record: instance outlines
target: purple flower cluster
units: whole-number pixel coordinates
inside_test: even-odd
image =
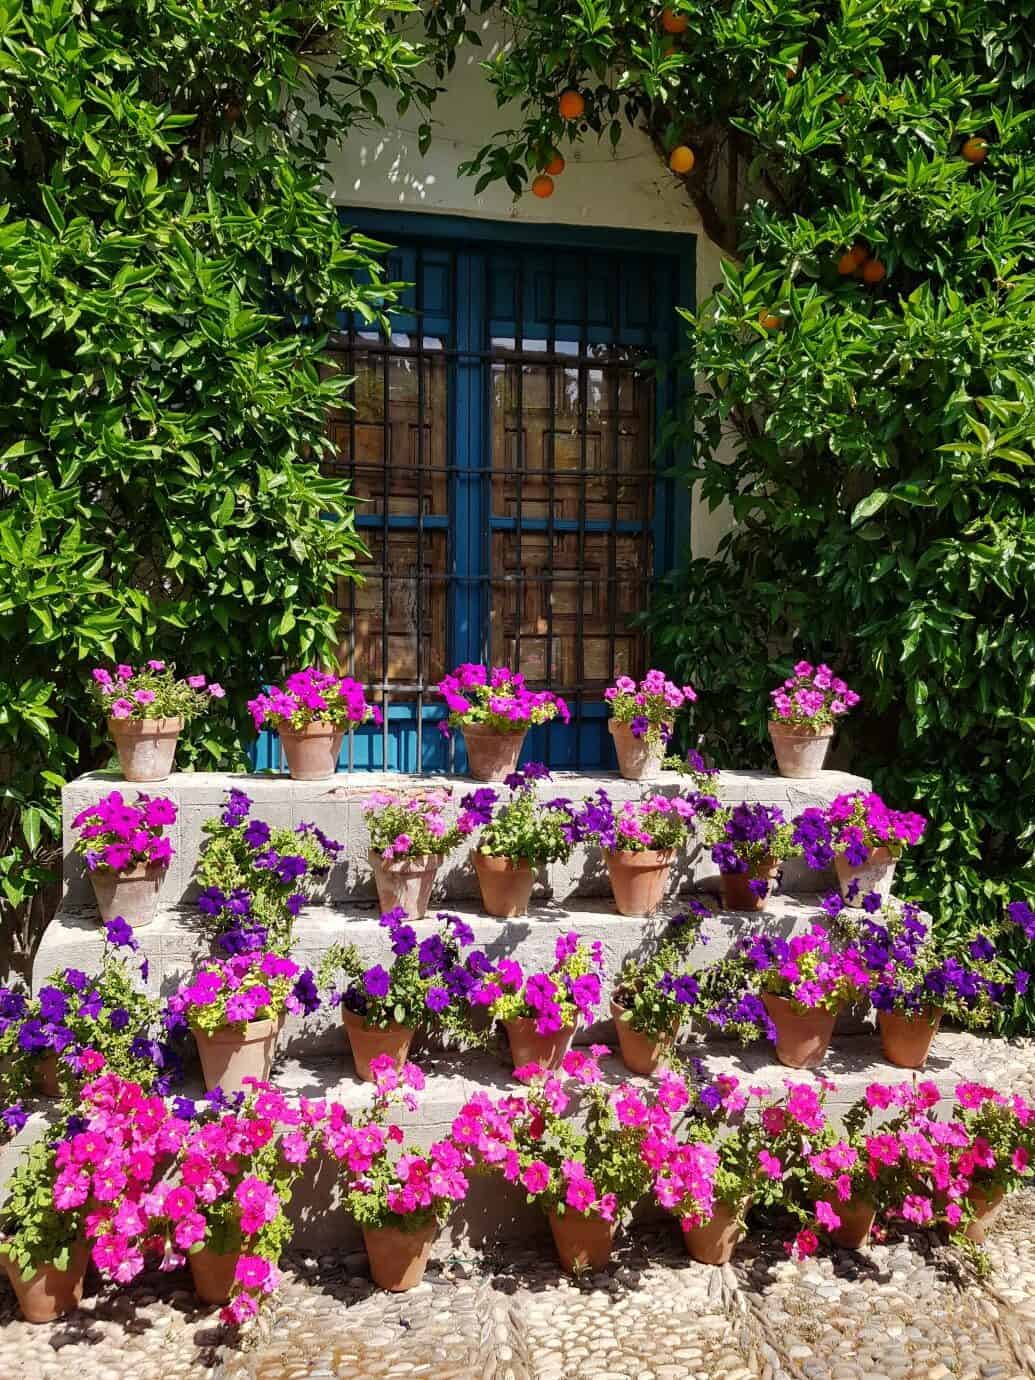
[[[770,856],[778,859],[783,852],[779,840],[781,831],[786,832],[787,821],[779,807],[758,803],[744,802],[734,807],[726,814],[722,828],[723,837],[711,847],[711,857],[723,875],[748,873],[751,860]]]
[[[83,856],[89,871],[106,868],[121,874],[141,865],[169,866],[174,850],[163,832],[165,826],[175,824],[177,817],[176,805],[171,799],[159,796],[153,797],[140,793],[135,804],[126,803],[120,791],[114,791],[96,803],[83,809],[73,818],[73,827],[80,831],[76,848]]]
[[[618,809],[602,787],[576,808],[565,802],[553,802],[567,808],[571,824],[564,826],[570,843],[594,842],[607,851],[637,851],[677,847],[682,844],[699,813],[709,813],[712,798],[695,794],[666,796],[657,794],[634,801],[625,801]]]
[[[261,693],[247,704],[257,731],[264,726],[274,728],[285,726],[298,730],[313,722],[328,722],[348,730],[368,722],[380,725],[382,721],[381,709],[367,702],[363,686],[352,678],[339,676],[309,667],[290,675],[282,687],[274,687],[267,693]]]
[[[535,692],[528,689],[523,675],[504,667],[488,668],[482,664],[465,663],[443,678],[436,688],[446,701],[450,724],[455,727],[467,723],[484,723],[503,731],[517,731],[558,718],[565,723],[570,722],[570,712],[565,700],[548,690]]]
[[[369,1016],[372,1004],[395,999],[397,988],[399,998],[413,997],[410,989],[415,963],[417,980],[426,1010],[439,1017],[452,1006],[465,1003],[491,964],[482,951],[473,951],[464,958],[463,951],[474,943],[474,932],[459,915],[444,912],[438,913],[439,931],[420,941],[405,912],[399,908],[382,915],[380,923],[388,932],[391,948],[397,960],[406,960],[399,970],[394,962],[390,971],[378,963],[351,980],[338,997],[346,1009],[358,1015]]]
[[[852,867],[865,864],[874,848],[887,847],[896,858],[905,847],[913,846],[921,840],[926,828],[926,819],[917,813],[890,809],[876,793],[857,792],[836,797],[827,808],[809,807],[795,819],[793,840],[802,850],[808,865],[815,870],[825,870],[831,866],[836,856],[842,856]]]

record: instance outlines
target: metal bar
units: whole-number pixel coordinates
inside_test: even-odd
[[[522,532],[524,444],[524,363],[517,363],[516,413],[517,425],[515,436],[515,509],[517,541],[516,568],[518,573],[516,614],[514,631],[515,636],[513,669],[519,671],[521,667],[521,636],[524,611],[524,598]],[[520,345],[524,337],[524,308],[525,260],[523,251],[518,251],[515,257],[515,341]],[[505,417],[504,413],[504,445],[505,441]]]
[[[585,539],[588,427],[588,371],[586,365],[580,364],[578,374],[579,478],[578,516],[576,565],[578,580],[576,591],[575,677],[578,684],[585,682],[584,630],[585,616]],[[589,276],[585,261],[580,261],[582,284],[580,317],[580,346],[584,339],[588,345],[589,327]],[[576,694],[576,740],[575,767],[580,768],[583,762],[582,741],[582,691]]]
[[[608,536],[608,570],[615,570],[617,561],[618,505],[618,472],[620,461],[620,376],[616,370],[609,371],[612,439],[612,463],[609,481],[610,529]],[[608,682],[613,683],[616,675],[617,602],[615,583],[609,581],[607,587]],[[621,262],[616,255],[611,263],[610,281],[613,291],[611,304],[614,324],[614,336],[613,347],[617,353],[621,336]]]
[[[416,564],[417,577],[415,618],[416,626],[416,679],[419,686],[423,687],[423,605],[424,601],[423,517],[424,495],[423,491],[424,471],[425,394],[424,381],[425,360],[423,347],[424,335],[423,311],[424,263],[424,249],[418,247],[416,269],[416,294],[415,309],[418,347],[417,358],[417,523]],[[423,749],[422,730],[423,708],[423,688],[417,691],[416,716],[416,759],[418,775],[423,773]]]
[[[382,359],[383,379],[383,462],[382,511],[387,523],[389,508],[392,465],[390,417],[391,404],[389,367],[391,358],[387,355]],[[389,680],[389,646],[388,631],[389,609],[389,528],[385,526],[382,537],[382,584],[381,679],[383,685]],[[391,700],[390,691],[386,691],[382,697],[382,769],[387,771],[389,760],[389,746],[388,725]]]
[[[545,592],[547,624],[545,669],[547,685],[552,688],[555,680],[553,663],[554,641],[553,579],[555,568],[556,527],[555,522],[556,490],[555,474],[556,468],[556,381],[555,366],[547,361],[546,366],[549,389],[548,433],[543,453],[547,487],[547,543],[545,572],[550,578],[550,586]],[[557,288],[557,255],[550,255],[550,289],[548,331],[548,354],[556,354]],[[542,731],[546,745],[545,766],[551,766],[553,734],[548,724]]]
[[[476,362],[541,364],[548,363],[563,366],[572,366],[582,363],[588,363],[603,371],[630,368],[628,360],[610,361],[582,353],[570,354],[545,351],[527,351],[496,349],[472,349],[444,348],[426,351],[430,355],[448,360],[463,359]],[[364,341],[359,344],[362,351],[374,355],[390,353],[401,358],[416,357],[418,353],[416,348],[392,344],[380,344]],[[628,340],[623,343],[628,350],[642,349],[644,359],[650,358],[650,340],[641,343]]]
[[[349,667],[351,677],[356,678],[357,607],[356,602],[356,580],[348,580]],[[356,486],[357,462],[357,433],[356,406],[353,401],[349,409],[350,449],[350,460],[352,467],[352,487],[354,492]],[[356,376],[356,359],[351,333],[349,339],[348,354],[349,366],[348,373],[351,378]],[[353,770],[355,762],[355,749],[354,734],[346,734],[348,745],[348,769]]]
[[[648,486],[645,491],[648,506],[642,530],[640,567],[641,571],[641,600],[643,600],[651,580],[650,553],[651,525],[654,517],[653,488]],[[647,272],[648,286],[648,320],[655,321],[657,308],[653,267]],[[648,653],[644,637],[641,633],[634,647],[639,654],[638,674],[634,671],[629,672],[636,678],[643,674],[647,668],[644,659]],[[647,424],[650,429],[646,453],[653,458],[654,448],[653,439],[652,410],[648,410]]]

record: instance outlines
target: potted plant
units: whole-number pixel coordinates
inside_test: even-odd
[[[697,696],[692,686],[680,687],[669,681],[661,671],[651,668],[639,684],[627,676],[621,676],[603,692],[612,713],[607,725],[614,741],[621,776],[632,781],[658,776],[666,749],[673,732],[675,717],[683,707],[696,701]]]
[[[588,951],[575,932],[559,935],[555,942],[555,964],[549,971],[525,975],[516,959],[504,959],[482,975],[468,995],[473,1006],[487,1009],[490,1016],[504,1025],[515,1068],[534,1063],[551,1070],[559,1067],[580,1022],[590,1025],[602,997],[599,971],[603,965],[603,953],[598,941]]]
[[[690,965],[690,952],[700,940],[701,920],[713,913],[702,902],[690,899],[691,914],[683,913],[672,918],[656,943],[644,955],[631,955],[624,962],[612,992],[611,1009],[622,1059],[628,1069],[635,1074],[649,1077],[670,1056],[682,1025],[698,1000],[699,987]]]
[[[471,855],[487,914],[497,917],[514,917],[526,914],[537,869],[555,861],[567,861],[572,851],[570,815],[565,808],[539,801],[535,782],[549,779],[549,772],[539,764],[531,763],[509,775],[504,783],[512,794],[501,804],[497,792],[486,786],[462,798],[461,828],[474,821],[481,827]]]
[[[0,1089],[7,1099],[27,1096],[30,1089],[50,1098],[77,1093],[83,1080],[104,1068],[150,1088],[156,1084],[165,1092],[178,1070],[178,1062],[167,1045],[152,1041],[148,1036],[159,1009],[137,986],[121,950],[138,948],[131,928],[120,917],[108,924],[100,971],[94,977],[71,967],[51,975],[34,996],[0,987]],[[146,959],[140,966],[146,975]]]
[[[572,814],[572,836],[577,840],[591,840],[603,848],[616,908],[621,915],[649,917],[663,900],[676,851],[686,844],[697,818],[699,797],[650,795],[638,801],[626,801],[616,810],[605,790],[601,789]]]
[[[533,692],[526,687],[524,676],[507,668],[489,668],[479,664],[463,664],[444,678],[437,687],[448,707],[448,728],[462,728],[470,775],[480,781],[501,781],[516,769],[525,735],[531,726],[548,723],[558,718],[565,724],[570,721],[570,712],[564,700],[549,690]]]
[[[768,725],[780,776],[810,780],[822,772],[834,735],[836,720],[846,714],[859,703],[860,697],[853,691],[824,664],[815,665],[802,659],[794,665],[793,674],[769,694],[773,704],[773,715]]]
[[[371,1111],[349,1121],[329,1119],[322,1143],[325,1152],[341,1169],[345,1206],[361,1227],[373,1281],[381,1288],[397,1293],[412,1289],[423,1279],[434,1238],[458,1203],[466,1199],[468,1153],[449,1136],[436,1141],[426,1149],[403,1147],[403,1131],[388,1121],[394,1101],[402,1100],[414,1108],[416,1092],[424,1087],[424,1076],[412,1063],[398,1067],[390,1055],[381,1054],[372,1061],[372,1078],[378,1091]]]
[[[896,864],[906,847],[913,846],[922,839],[926,826],[926,819],[917,813],[893,810],[875,793],[858,792],[837,796],[827,808],[810,807],[796,817],[793,839],[801,848],[809,867],[820,872],[834,865],[842,895],[850,905],[857,905],[864,894],[877,893],[883,901],[890,895]]]
[[[291,779],[311,781],[326,779],[335,775],[345,735],[366,723],[382,723],[382,710],[366,701],[363,685],[351,678],[309,667],[289,675],[283,685],[260,694],[247,703],[256,731],[267,728],[278,732]]]
[[[203,829],[207,839],[198,861],[196,874],[202,889],[196,904],[214,925],[222,950],[232,953],[268,946],[284,953],[290,951],[294,921],[325,880],[343,848],[312,823],[301,822],[293,828],[273,826],[251,815],[252,802],[245,792],[232,787],[218,817],[204,821]]]
[[[117,665],[113,673],[103,668],[92,670],[92,689],[106,716],[109,732],[115,744],[124,780],[136,783],[150,783],[165,780],[172,770],[178,737],[185,724],[208,709],[211,701],[224,698],[225,692],[218,683],[207,681],[205,675],[193,675],[177,681],[173,668],[162,661],[151,659],[139,671],[126,664]]]
[[[937,941],[916,905],[884,901],[875,893],[862,897],[862,917],[842,923],[867,969],[870,1001],[875,1009],[884,1057],[891,1063],[903,1068],[923,1068],[944,1014],[967,1028],[987,1028],[1008,992],[1014,975],[997,957],[995,945],[989,937],[977,933],[948,947]],[[827,914],[836,914],[844,903],[836,894],[823,900]]]
[[[824,925],[816,921],[809,932],[788,939],[761,934],[738,941],[747,962],[751,988],[758,994],[775,1029],[775,1047],[778,1060],[786,1066],[798,1068],[819,1066],[825,1056],[840,1007],[868,989],[869,976],[861,957],[852,947],[836,950]]]
[[[154,919],[161,882],[174,854],[170,841],[164,834],[164,828],[177,822],[177,808],[172,799],[139,794],[134,805],[124,801],[121,792],[115,791],[77,813],[72,823],[79,833],[75,848],[83,857],[88,870],[102,922],[107,923],[120,914],[138,929]]]
[[[952,1151],[952,1169],[957,1182],[951,1186],[963,1192],[955,1201],[961,1212],[948,1218],[958,1235],[978,1245],[984,1242],[987,1231],[1000,1211],[1005,1196],[1030,1182],[1035,1166],[1035,1106],[1016,1094],[1009,1096],[987,1085],[965,1082],[956,1087],[952,1122],[962,1133]]]
[[[144,1097],[130,1084],[112,1088],[100,1080],[85,1091],[86,1135],[112,1142],[100,1172],[109,1174],[111,1186],[89,1218],[93,1260],[104,1276],[125,1284],[143,1270],[150,1255],[166,1270],[189,1264],[196,1293],[205,1304],[223,1304],[222,1321],[235,1326],[256,1315],[261,1299],[275,1289],[280,1279],[277,1262],[292,1233],[285,1211],[293,1186],[309,1161],[318,1126],[335,1111],[332,1104],[303,1101],[296,1107],[267,1083],[257,1082],[231,1100],[209,1096],[196,1103],[180,1098],[172,1108]]]
[[[343,1023],[357,1073],[363,1081],[374,1082],[373,1066],[378,1056],[387,1054],[397,1068],[406,1061],[416,1030],[432,1028],[446,1031],[463,1044],[473,1039],[467,997],[478,980],[478,969],[490,967],[487,959],[477,951],[464,960],[462,950],[473,943],[473,931],[459,916],[440,912],[438,932],[419,942],[403,911],[397,909],[381,916],[381,925],[387,930],[394,956],[390,969],[379,963],[370,966],[353,945],[335,944],[326,954],[320,969],[321,987],[332,989],[331,1002],[340,1003]]]
[[[248,1078],[263,1081],[269,1079],[277,1037],[287,1011],[306,1015],[320,1006],[313,975],[309,969],[302,970],[293,960],[277,953],[260,949],[211,960],[167,1000],[165,1020],[170,1032],[189,1027],[195,1039],[207,1089],[221,1089],[224,1094],[242,1091]]]
[[[72,1205],[55,1187],[61,1180],[62,1171],[57,1154],[67,1135],[67,1121],[63,1119],[22,1152],[11,1175],[0,1215],[0,1253],[24,1320],[35,1324],[51,1322],[78,1307],[90,1253],[84,1230],[85,1198]]]
[[[436,875],[445,855],[456,848],[475,823],[468,820],[450,825],[445,817],[450,798],[446,791],[433,789],[417,793],[381,790],[370,793],[365,802],[363,812],[370,839],[368,858],[374,877],[380,909],[385,913],[401,908],[413,921],[422,918],[427,910]]]
[[[801,851],[792,839],[793,828],[778,807],[757,803],[745,802],[733,807],[720,808],[705,819],[705,841],[711,845],[711,856],[720,871],[720,891],[723,907],[730,910],[751,911],[764,909],[778,881],[781,862]]]
[[[510,1096],[492,1101],[480,1096],[466,1103],[453,1125],[454,1139],[466,1148],[479,1171],[499,1174],[522,1189],[546,1214],[562,1269],[572,1274],[604,1270],[610,1256],[616,1227],[647,1189],[651,1177],[642,1149],[645,1139],[671,1123],[673,1096],[687,1098],[681,1079],[648,1094],[631,1086],[608,1087],[598,1063],[606,1045],[568,1051],[562,1063],[563,1076],[533,1063],[515,1070],[515,1077],[528,1088],[524,1097]]]

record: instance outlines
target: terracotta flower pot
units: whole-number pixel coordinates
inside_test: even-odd
[[[886,847],[873,848],[866,863],[856,866],[848,863],[842,855],[835,856],[834,865],[842,897],[853,908],[859,908],[863,897],[876,891],[884,902],[891,894],[897,861]],[[854,881],[859,885],[850,898],[849,894]]]
[[[279,736],[291,779],[308,781],[328,779],[336,774],[338,761],[346,731],[329,723],[316,721],[309,724],[302,730],[296,731],[282,725],[278,730]]]
[[[208,1091],[219,1086],[226,1095],[244,1090],[244,1079],[249,1076],[262,1081],[269,1081],[277,1037],[284,1020],[280,1017],[220,1027],[210,1034],[192,1027],[200,1058],[205,1085]]]
[[[818,730],[772,721],[768,726],[780,776],[785,778],[808,779],[818,777],[822,771],[835,734],[832,724]]]
[[[200,1250],[187,1255],[195,1291],[201,1301],[208,1304],[225,1304],[229,1299],[234,1282],[236,1268],[242,1252],[238,1251],[223,1254],[204,1246]]]
[[[536,1021],[532,1018],[517,1018],[503,1022],[507,1034],[514,1067],[519,1068],[530,1063],[536,1063],[547,1069],[559,1068],[564,1057],[570,1048],[576,1030],[576,1026],[566,1026],[556,1033],[541,1036],[536,1030]]]
[[[820,1008],[799,1013],[788,999],[769,993],[762,993],[762,1001],[776,1027],[777,1035],[775,1050],[780,1063],[791,1068],[811,1068],[819,1065],[826,1054],[836,1021],[836,1014]]]
[[[393,1021],[386,1028],[368,1027],[363,1017],[342,1007],[342,1018],[357,1073],[362,1081],[374,1082],[370,1067],[371,1060],[382,1054],[390,1054],[398,1068],[406,1062],[415,1031]]]
[[[432,1245],[438,1233],[438,1224],[433,1221],[410,1231],[389,1227],[374,1228],[363,1226],[362,1231],[369,1262],[371,1277],[380,1288],[393,1292],[404,1292],[417,1286],[424,1277]]]
[[[56,1098],[60,1096],[60,1088],[58,1076],[58,1055],[52,1052],[36,1062],[32,1070],[31,1082],[33,1091],[38,1095],[50,1098]]]
[[[156,912],[159,893],[167,869],[157,863],[138,864],[130,870],[118,873],[109,868],[99,868],[89,873],[102,923],[106,924],[120,915],[133,929],[142,928],[151,923]]]
[[[652,1037],[633,1029],[631,1022],[623,1019],[624,1009],[612,1000],[611,1015],[614,1020],[621,1057],[627,1068],[636,1075],[651,1076],[669,1056],[677,1038],[679,1027],[677,1023],[672,1030],[657,1037]]]
[[[414,855],[386,862],[376,850],[369,850],[368,857],[374,877],[381,912],[385,913],[396,908],[404,910],[410,920],[420,919],[426,913],[437,872],[443,861],[442,856],[433,854]]]
[[[69,1267],[62,1271],[51,1265],[39,1266],[31,1279],[26,1280],[13,1260],[7,1255],[3,1256],[4,1265],[24,1319],[33,1325],[51,1322],[78,1307],[81,1301],[84,1279],[89,1259],[89,1244],[82,1240],[72,1247]]]
[[[841,1226],[829,1233],[831,1240],[846,1249],[857,1250],[866,1244],[876,1216],[875,1205],[862,1198],[852,1198],[845,1203],[835,1197],[827,1199],[841,1221]]]
[[[508,775],[515,771],[527,730],[521,729],[514,732],[501,733],[491,727],[480,724],[464,724],[462,729],[468,761],[468,774],[477,781],[500,782]]]
[[[616,909],[624,916],[649,916],[655,911],[664,898],[675,849],[661,850],[646,850],[638,852],[619,850],[608,851],[605,856]]]
[[[117,751],[122,775],[125,780],[136,783],[151,783],[166,780],[172,772],[178,738],[185,724],[181,716],[138,720],[108,718],[108,729]]]
[[[933,1041],[944,1013],[941,1008],[927,1007],[920,1015],[909,1017],[896,1012],[878,1011],[877,1016],[883,1054],[890,1063],[903,1068],[920,1069],[924,1067]]]
[[[966,1228],[966,1236],[972,1241],[978,1244],[984,1243],[988,1230],[993,1224],[1000,1212],[1005,1195],[1004,1190],[999,1189],[989,1192],[980,1187],[972,1186],[966,1195],[976,1215]]]
[[[716,1202],[712,1216],[709,1221],[697,1227],[682,1230],[687,1251],[691,1258],[701,1263],[718,1266],[729,1262],[745,1232],[743,1222],[750,1205],[749,1200],[745,1200],[738,1218],[733,1209],[722,1202]]]
[[[562,1215],[550,1210],[547,1214],[559,1262],[563,1270],[570,1274],[579,1274],[588,1271],[598,1273],[606,1268],[612,1252],[616,1223],[606,1221],[595,1215],[585,1215],[568,1208]]]
[[[504,918],[526,915],[535,877],[535,870],[526,859],[517,860],[485,854],[475,849],[472,854],[473,864],[479,881],[484,909],[491,916]]]
[[[779,862],[770,858],[749,865],[747,873],[720,873],[720,897],[723,909],[735,911],[760,911],[764,909],[775,888],[780,868]],[[767,884],[765,893],[759,897],[751,888],[750,883],[759,879]]]
[[[630,724],[618,722],[612,719],[607,724],[614,741],[620,775],[626,780],[642,780],[657,777],[661,772],[665,748],[661,743],[652,748],[645,737],[639,738],[633,735]]]

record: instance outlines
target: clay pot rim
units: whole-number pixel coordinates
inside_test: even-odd
[[[368,1024],[366,1017],[347,1009],[342,1001],[341,1006],[342,1022],[347,1026],[367,1032],[375,1031],[384,1034],[403,1032],[415,1033],[417,1026],[408,1026],[393,1019],[385,1026]]]
[[[770,734],[789,737],[810,739],[832,737],[836,731],[836,724],[831,724],[816,728],[812,728],[806,725],[795,725],[776,720],[769,720],[768,727]]]
[[[609,731],[613,736],[616,730],[632,733],[631,722],[616,720],[613,716],[609,716],[607,722]],[[635,738],[635,742],[642,743],[646,737],[646,734]]]
[[[460,725],[464,733],[473,733],[477,736],[507,738],[527,733],[530,725],[526,724],[512,729],[501,729],[489,724],[464,722]]]
[[[163,873],[169,869],[170,861],[151,861],[136,863],[132,868],[116,870],[105,864],[101,864],[95,868],[88,871],[88,875],[92,878],[98,873],[105,875],[111,875],[117,878],[135,880],[149,876],[153,873]]]
[[[284,736],[296,738],[330,736],[351,733],[355,726],[335,725],[329,721],[314,720],[299,730],[286,725],[279,726],[276,730],[279,736]]]
[[[114,736],[118,733],[153,733],[166,734],[182,731],[185,723],[183,716],[163,716],[155,718],[124,719],[109,717],[107,721],[110,733]]]
[[[404,873],[408,871],[413,874],[423,873],[431,869],[440,867],[444,861],[444,855],[431,853],[423,854],[411,854],[399,859],[384,860],[376,849],[370,848],[368,852],[368,860],[372,866],[376,865],[387,870],[393,870],[398,873]]]
[[[503,855],[484,853],[480,848],[475,848],[471,854],[474,865],[478,866],[479,862],[490,865],[499,864],[503,869],[523,872],[536,870],[540,864],[533,863],[528,857],[513,858]]]
[[[516,1016],[507,1019],[499,1018],[505,1029],[514,1025],[529,1026],[534,1026],[538,1018],[534,1016]],[[554,1040],[564,1038],[570,1030],[573,1034],[580,1028],[578,1020],[574,1024],[561,1026],[563,1027],[546,1035],[540,1036],[536,1033],[539,1038],[546,1040]]]
[[[230,1023],[224,1024],[212,1032],[204,1031],[193,1025],[188,1026],[195,1037],[200,1036],[214,1043],[244,1043],[256,1041],[266,1038],[270,1034],[277,1033],[282,1026],[284,1018],[283,1014],[276,1017],[263,1018],[257,1021]]]
[[[918,1024],[922,1022],[932,1026],[943,1018],[945,1013],[945,1008],[932,1004],[924,1007],[920,1012],[911,1013],[895,1010],[882,1010],[878,1009],[876,1013],[878,1022],[888,1019],[898,1020],[911,1024]]]
[[[648,866],[655,867],[671,865],[679,850],[674,847],[664,849],[644,849],[640,850],[612,849],[605,850],[605,855],[609,861],[615,861],[630,867]]]

